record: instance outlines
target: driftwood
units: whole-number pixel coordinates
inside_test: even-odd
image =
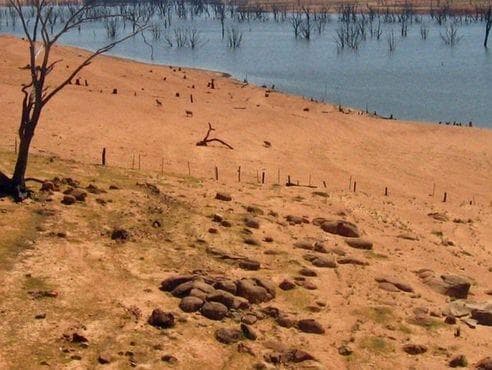
[[[215,130],[209,122],[208,124],[209,128],[204,138],[200,141],[195,144],[198,146],[206,146],[211,142],[218,142],[230,149],[233,149],[233,147],[222,140],[221,139],[213,138],[209,138],[210,135],[212,131],[216,131]]]

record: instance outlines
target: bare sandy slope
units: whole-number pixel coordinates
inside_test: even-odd
[[[0,277],[4,283],[0,290],[0,368],[35,368],[45,363],[54,368],[86,368],[96,366],[102,353],[112,361],[107,367],[124,368],[134,365],[152,369],[168,366],[160,358],[169,353],[177,358],[176,368],[249,369],[293,348],[309,352],[316,360],[297,363],[286,361],[282,366],[294,368],[354,369],[389,368],[443,369],[454,356],[464,355],[471,366],[491,353],[491,327],[468,320],[445,323],[451,296],[435,291],[441,275],[459,275],[471,284],[466,302],[490,302],[492,274],[492,134],[491,130],[388,121],[356,113],[339,113],[335,107],[273,92],[266,98],[264,89],[244,85],[215,73],[146,65],[105,57],[98,60],[81,75],[82,86],[69,86],[48,108],[37,133],[31,175],[42,178],[69,176],[78,180],[82,188],[93,182],[108,193],[88,195],[86,202],[64,207],[61,192],[43,193],[21,207],[5,199],[0,202]],[[206,279],[260,277],[276,285],[276,297],[218,322],[179,310],[179,299],[157,289],[164,278],[199,270]],[[0,169],[7,172],[12,166],[11,146],[19,113],[20,85],[28,73],[18,68],[27,64],[25,44],[13,38],[0,37],[0,85],[2,145]],[[318,217],[355,222],[363,237],[373,242],[371,251],[350,247],[344,237],[320,229]],[[214,338],[217,328],[237,328],[246,311],[257,315],[256,341],[242,339],[239,344],[223,345]],[[324,328],[325,334],[314,334],[280,326],[268,305],[297,320],[313,318]],[[176,327],[159,331],[145,322],[155,307],[175,313]],[[233,145],[234,151],[219,146],[197,147],[210,121],[216,129],[215,135]],[[57,47],[56,55],[64,59],[56,77],[73,67],[84,51]],[[276,186],[277,169],[283,185],[288,174],[305,185],[310,181],[319,188]],[[109,238],[112,230],[121,226],[130,232],[127,243],[116,243]],[[261,263],[261,269],[252,272],[238,266],[238,257],[245,257]],[[103,147],[107,148],[110,168],[95,167]],[[410,356],[402,347],[409,344],[425,346],[425,353]],[[303,267],[315,270],[317,277],[304,277],[310,284],[301,283],[299,271]],[[409,293],[387,283],[377,283],[383,275],[398,280]],[[142,171],[131,171],[132,153],[141,155]],[[284,291],[278,287],[283,279],[298,280],[295,289]],[[232,196],[230,203],[215,199],[216,191],[228,191]],[[219,213],[231,224],[229,228],[211,220],[213,213]],[[434,280],[417,276],[420,269],[431,269],[436,276]],[[88,337],[88,346],[73,342],[73,332]],[[265,169],[267,176],[265,185],[257,183],[256,172]],[[306,219],[301,225],[285,220],[288,214]],[[36,292],[57,291],[57,297],[36,297]],[[350,176],[357,181],[357,192],[347,191]],[[248,214],[259,222],[258,229],[243,221]],[[326,249],[304,250],[316,241],[322,242]],[[160,194],[135,182],[156,184]],[[313,257],[329,260],[329,267],[320,267]],[[245,208],[254,205],[264,212],[254,215]],[[237,166],[243,167],[242,183],[237,183]],[[261,245],[253,246],[243,241],[253,237]],[[219,167],[219,182],[213,180],[215,164]],[[165,176],[159,176],[162,157],[165,164]],[[215,79],[216,89],[206,88],[211,78]],[[110,184],[117,184],[120,190],[108,191]],[[441,202],[444,190],[448,193],[448,202]],[[186,117],[185,110],[193,110],[193,117]],[[187,176],[189,160],[193,177]],[[384,197],[384,188],[389,187],[389,197]],[[436,183],[435,197],[429,195]],[[47,318],[34,319],[43,312]]]

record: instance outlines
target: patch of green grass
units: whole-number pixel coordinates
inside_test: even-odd
[[[358,316],[362,316],[376,323],[384,325],[389,323],[395,320],[395,316],[392,311],[389,307],[379,306],[374,307],[370,307],[362,309],[358,309],[354,311],[354,314]]]
[[[426,318],[428,319],[422,320],[409,319],[408,322],[413,325],[422,327],[428,330],[437,330],[445,326],[444,322],[436,319],[430,318]]]
[[[51,288],[49,284],[42,278],[38,277],[26,277],[26,279],[23,285],[24,289],[27,291],[29,291],[50,290]]]
[[[380,355],[388,354],[394,351],[394,347],[391,343],[387,342],[384,338],[375,336],[369,336],[371,337],[366,337],[362,339],[359,345],[361,348]]]

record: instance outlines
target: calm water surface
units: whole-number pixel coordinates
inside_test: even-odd
[[[385,24],[380,41],[367,38],[356,52],[350,50],[338,51],[335,40],[338,17],[333,16],[320,36],[315,30],[312,41],[295,39],[289,22],[259,21],[235,23],[243,34],[243,42],[240,48],[233,50],[227,47],[227,40],[222,40],[220,23],[212,19],[203,17],[183,21],[175,17],[170,31],[163,30],[163,35],[160,40],[154,40],[149,32],[145,38],[154,45],[154,59],[151,60],[150,50],[140,36],[132,39],[112,50],[111,54],[147,62],[186,66],[227,72],[239,79],[259,84],[275,85],[278,90],[372,111],[385,115],[393,114],[396,118],[427,121],[471,121],[481,126],[492,128],[492,51],[482,48],[484,25],[480,23],[459,26],[460,41],[454,48],[444,44],[440,35],[445,30],[428,18],[429,34],[427,41],[421,39],[419,25],[410,25],[407,38],[400,37],[398,25]],[[94,50],[108,40],[103,24],[89,24],[81,33],[76,31],[63,37],[63,43]],[[196,27],[203,42],[197,49],[168,47],[163,37],[167,31],[172,36],[175,27]],[[389,53],[387,36],[393,26],[397,37],[396,51]],[[20,34],[20,30],[6,30],[4,26],[0,31]]]

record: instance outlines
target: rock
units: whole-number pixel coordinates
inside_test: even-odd
[[[64,195],[63,199],[62,199],[61,203],[65,205],[72,205],[76,203],[76,198],[71,195]]]
[[[77,201],[81,202],[85,202],[86,196],[87,198],[87,193],[79,189],[75,189],[71,192],[70,196],[71,194]]]
[[[285,279],[279,284],[279,288],[283,290],[290,290],[296,287],[295,283],[293,281],[286,279]]]
[[[279,365],[291,363],[299,363],[311,360],[315,360],[315,358],[310,354],[302,350],[297,349],[293,348],[294,349],[286,349],[278,351],[275,351],[264,356],[266,361],[276,365]]]
[[[227,193],[223,192],[217,192],[216,195],[215,199],[223,201],[231,201],[232,199],[231,195]]]
[[[325,222],[328,221],[326,218],[317,217],[312,220],[312,224],[319,227]]]
[[[336,220],[334,221],[326,221],[321,224],[321,229],[326,232],[346,237],[351,237],[360,238],[360,232],[355,224],[342,220]]]
[[[175,289],[178,286],[184,283],[195,279],[197,277],[194,275],[176,275],[167,278],[161,282],[161,286],[160,289],[164,291],[171,291]]]
[[[421,269],[416,272],[418,276],[422,279],[425,284],[435,291],[441,294],[449,296],[455,298],[459,298],[466,299],[471,285],[470,281],[468,279],[455,275],[446,275],[436,276],[432,270],[425,269]]]
[[[319,256],[310,254],[306,254],[303,258],[308,261],[310,261],[313,265],[317,267],[330,268],[335,268],[337,265],[335,259],[322,256]]]
[[[120,228],[115,228],[111,233],[111,239],[116,241],[123,242],[128,240],[130,236],[129,232],[127,230]]]
[[[111,356],[110,356],[107,354],[100,354],[98,358],[99,365],[100,364],[107,364],[111,363]]]
[[[427,347],[423,345],[415,344],[411,344],[411,343],[403,346],[403,350],[407,353],[411,355],[418,355],[427,352]]]
[[[229,221],[225,220],[221,222],[221,226],[224,227],[228,228],[232,227],[232,223]]]
[[[305,218],[297,216],[291,215],[289,215],[285,217],[286,221],[290,223],[288,224],[295,225],[302,224],[304,223],[309,224],[309,220],[308,220]]]
[[[53,182],[49,181],[44,181],[46,182],[43,182],[40,190],[43,192],[51,192],[55,191],[55,186]]]
[[[338,353],[343,356],[348,356],[352,354],[353,352],[353,351],[349,346],[345,345],[341,345],[338,349]]]
[[[346,238],[345,240],[346,244],[353,248],[365,250],[372,250],[373,246],[372,242],[366,239],[362,238]]]
[[[221,303],[217,302],[206,302],[202,307],[200,311],[203,316],[209,319],[214,320],[221,320],[227,315],[228,311],[227,307]]]
[[[456,318],[457,317],[451,316],[446,316],[444,322],[449,325],[455,325],[457,321]]]
[[[244,220],[244,222],[245,226],[256,229],[259,229],[260,225],[258,220],[255,219],[250,217],[246,217]]]
[[[400,292],[400,290],[394,285],[390,283],[384,282],[380,282],[378,285],[379,288],[386,291],[393,292]]]
[[[224,219],[225,218],[221,215],[219,214],[215,214],[213,215],[212,216],[212,220],[215,222],[221,223]]]
[[[355,265],[366,266],[370,264],[366,261],[360,258],[352,256],[345,256],[347,257],[342,257],[337,259],[337,262],[340,264],[350,264]]]
[[[277,324],[282,327],[289,328],[296,326],[297,322],[297,321],[294,317],[284,314],[280,314],[276,319]]]
[[[260,208],[255,206],[248,206],[246,209],[248,213],[250,213],[256,215],[264,215],[264,211]]]
[[[466,367],[468,366],[468,362],[465,356],[463,355],[458,355],[454,357],[448,362],[449,367],[455,368],[460,367]]]
[[[428,216],[431,217],[436,220],[443,222],[445,222],[449,220],[448,216],[444,213],[435,212],[431,213],[428,213]]]
[[[313,242],[312,242],[308,240],[300,240],[302,241],[295,242],[294,245],[295,248],[303,249],[308,250],[313,250],[314,248]]]
[[[460,318],[461,317],[467,316],[471,314],[471,309],[472,308],[468,307],[467,302],[466,302],[462,300],[454,300],[456,301],[451,301],[448,305],[444,310],[444,314],[448,315],[449,316]]]
[[[86,188],[86,190],[90,193],[98,195],[101,194],[106,193],[106,191],[97,187],[97,186],[93,184],[89,184]]]
[[[251,260],[247,259],[249,260],[243,260],[239,262],[239,267],[245,270],[255,271],[260,269],[261,265],[258,261]]]
[[[328,253],[328,251],[323,243],[319,241],[318,241],[314,243],[314,251],[318,252],[319,253]]]
[[[309,280],[305,280],[307,281],[302,282],[302,284],[301,284],[305,289],[310,290],[316,290],[317,288],[316,284]]]
[[[218,290],[216,292],[211,294],[207,296],[207,301],[212,302],[218,302],[222,304],[228,308],[233,308],[235,301],[236,297],[232,294],[230,292]]]
[[[375,278],[375,279],[379,284],[380,282],[380,287],[381,289],[381,284],[388,284],[393,285],[393,286],[398,289],[396,291],[400,290],[406,292],[414,292],[414,289],[408,284],[396,278],[388,276],[380,276]]]
[[[263,240],[267,243],[272,243],[274,240],[272,237],[268,236],[266,236]],[[491,294],[492,296],[492,293]]]
[[[215,228],[209,228],[208,231],[210,234],[218,234],[218,230]]]
[[[418,235],[414,233],[410,232],[406,233],[403,233],[398,235],[397,237],[401,239],[409,240],[414,241],[418,241],[419,239]]]
[[[170,328],[174,327],[175,323],[174,316],[172,313],[162,311],[162,310],[158,309],[154,309],[151,315],[148,320],[148,323],[153,326],[159,328]]]
[[[215,282],[213,286],[216,289],[226,291],[230,293],[235,295],[236,293],[236,284],[231,280],[222,280]]]
[[[246,324],[242,323],[240,327],[243,335],[244,335],[244,337],[250,340],[255,340],[257,339],[257,335],[255,331],[249,326]]]
[[[317,274],[314,270],[307,268],[302,268],[299,272],[300,275],[311,277],[316,277],[317,275]]]
[[[168,355],[164,355],[161,357],[161,361],[171,364],[176,364],[178,360],[177,359],[175,356],[167,354]]]
[[[187,296],[182,299],[179,306],[182,311],[190,313],[191,312],[195,312],[197,311],[203,306],[204,302],[203,300],[197,297],[191,296]]]
[[[275,290],[271,284],[267,284],[263,281],[259,279],[243,279],[236,282],[237,290],[237,295],[245,298],[251,303],[259,303],[269,301],[275,297]]]
[[[326,330],[322,327],[320,323],[313,319],[302,319],[297,322],[297,328],[303,332],[307,333],[318,334],[324,334]]]
[[[181,284],[174,289],[173,289],[171,293],[173,296],[181,298],[189,294],[192,289],[197,289],[202,291],[205,293],[210,294],[216,291],[214,287],[202,281],[196,280],[194,281],[189,281],[182,284]]]
[[[261,243],[256,239],[251,237],[248,237],[243,240],[244,243],[249,245],[256,246],[260,246]]]
[[[486,357],[476,363],[475,368],[478,370],[492,370],[492,357]]]
[[[255,315],[251,314],[247,314],[243,316],[242,315],[241,322],[242,322],[248,325],[252,325],[256,323],[258,320],[258,319]]]
[[[482,325],[491,326],[492,326],[492,303],[487,304],[477,305],[472,305],[471,308],[471,315],[472,319],[476,320],[478,324]]]
[[[239,329],[231,328],[220,328],[215,331],[215,336],[216,340],[224,344],[230,344],[235,343],[241,340],[242,338],[242,333]]]

